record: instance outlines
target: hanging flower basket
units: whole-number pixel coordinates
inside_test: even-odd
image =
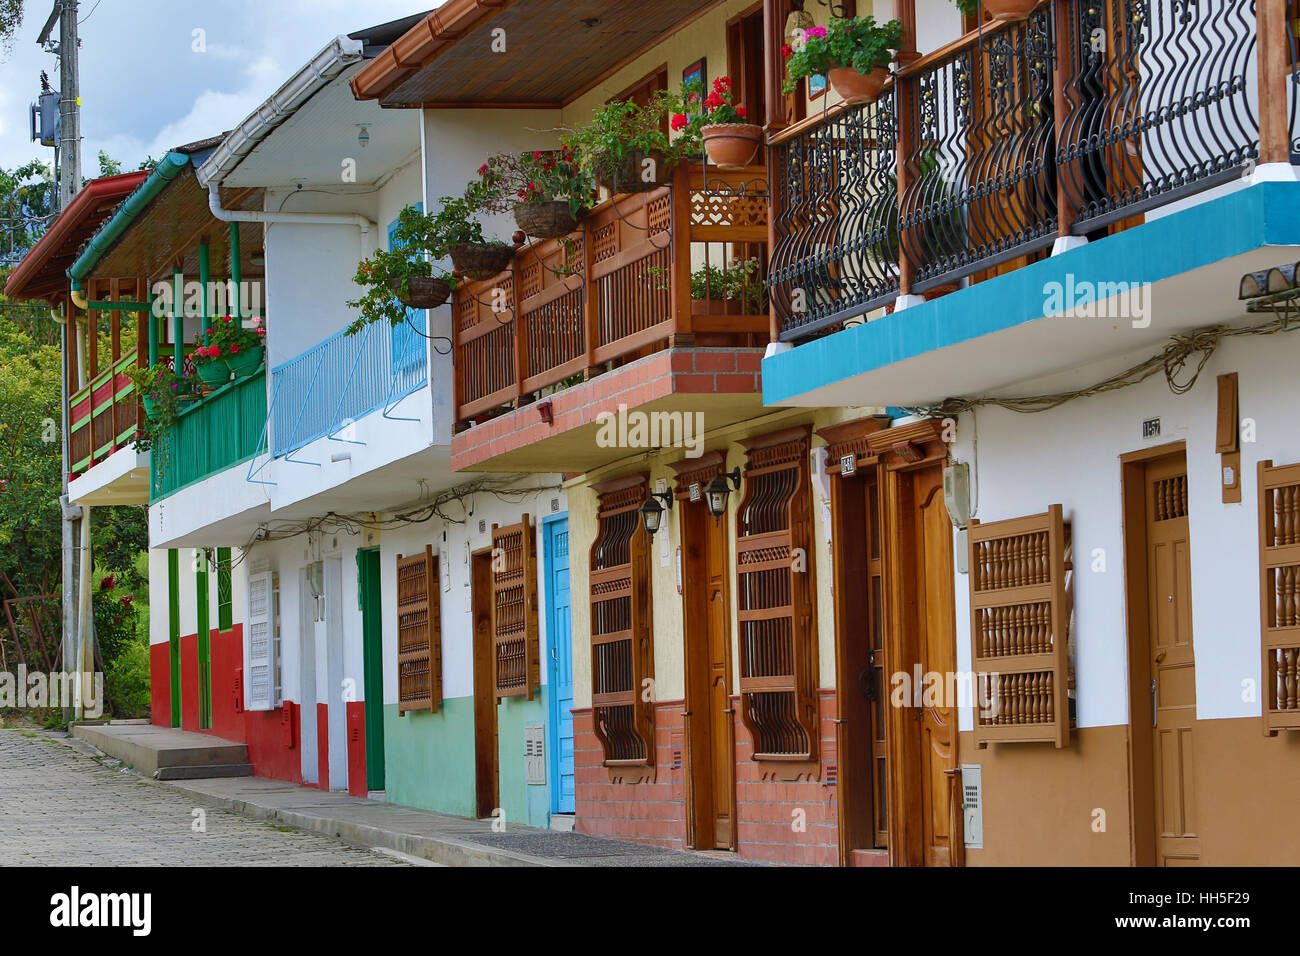
[[[230,376],[230,371],[227,367],[226,362],[221,360],[213,360],[196,363],[196,372],[201,382],[210,389],[216,388],[226,384]]]
[[[585,210],[580,210],[579,215],[574,215],[567,200],[552,200],[539,203],[522,203],[515,207],[515,220],[520,229],[529,236],[542,239],[559,239],[572,233],[577,229],[581,217],[585,214]]]
[[[512,245],[499,243],[457,243],[449,246],[448,250],[456,271],[465,275],[474,280],[483,280],[493,277],[509,267],[516,251]]]
[[[409,308],[422,309],[434,309],[445,303],[451,294],[451,286],[448,280],[436,277],[412,276],[407,278],[408,294],[404,296],[401,290],[402,284],[400,280],[393,280],[389,286],[402,303]]]
[[[762,141],[762,127],[752,124],[726,123],[703,126],[701,130],[701,136],[709,160],[717,166],[724,169],[745,167],[752,162]]]
[[[890,76],[889,69],[882,67],[877,67],[865,74],[852,67],[834,67],[828,71],[828,80],[839,96],[848,104],[872,103],[878,98],[883,86]]]
[[[241,378],[252,374],[258,370],[262,364],[265,353],[265,347],[258,347],[243,349],[238,353],[227,356],[225,363],[228,367],[228,371],[236,378]]]
[[[151,420],[155,420],[160,417],[161,411],[156,401],[147,395],[142,395],[142,402],[146,417]]]
[[[1025,19],[1039,6],[1039,0],[982,0],[983,8],[995,21],[1020,21]]]
[[[602,169],[597,171],[597,183],[612,194],[632,194],[652,191],[665,185],[669,182],[668,162],[664,154],[657,151],[649,152],[634,151],[629,153],[620,166],[613,170]]]

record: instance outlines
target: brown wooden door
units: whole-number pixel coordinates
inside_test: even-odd
[[[683,538],[683,591],[689,745],[688,749],[692,820],[691,845],[698,849],[733,849],[735,845],[734,721],[731,700],[731,643],[726,524],[713,520],[702,502],[681,501]]]
[[[1192,624],[1187,478],[1185,456],[1179,455],[1148,464],[1146,471],[1146,515],[1149,655],[1153,719],[1153,756],[1156,846],[1156,860],[1159,865],[1195,865],[1199,860],[1199,847],[1193,740],[1196,717],[1195,676]]]
[[[477,817],[488,818],[499,805],[499,774],[497,708],[498,701],[495,691],[495,657],[492,619],[493,585],[492,556],[491,549],[473,554],[471,598],[473,621],[473,652],[474,720]]]
[[[886,645],[892,673],[906,673],[914,696],[889,709],[887,729],[891,818],[888,822],[891,862],[903,865],[951,866],[961,864],[962,834],[954,831],[951,792],[958,759],[957,711],[950,690],[950,676],[956,672],[952,526],[943,501],[941,463],[913,471],[889,473],[888,540],[886,548],[889,601],[886,618]],[[925,675],[936,674],[943,683],[937,694],[926,697]],[[915,684],[918,673],[923,680],[919,690]]]

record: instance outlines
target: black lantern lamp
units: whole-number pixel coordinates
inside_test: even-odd
[[[709,512],[717,521],[726,513],[728,496],[731,490],[739,490],[741,481],[741,472],[738,466],[729,473],[719,473],[709,484],[705,490],[705,501]]]
[[[659,500],[664,501],[667,510],[671,511],[673,507],[673,495],[668,492],[655,492],[650,495],[643,504],[640,510],[643,526],[648,535],[652,538],[660,528],[663,514],[665,507],[660,505]]]

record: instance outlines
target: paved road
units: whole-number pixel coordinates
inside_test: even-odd
[[[195,805],[182,794],[129,772],[122,772],[41,732],[0,729],[0,865],[11,865],[376,866],[404,865],[401,860],[373,851],[355,848],[330,838],[256,822],[224,810],[205,809],[206,833],[193,830]]]

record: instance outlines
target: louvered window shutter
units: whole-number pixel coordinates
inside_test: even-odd
[[[646,681],[654,677],[653,638],[651,616],[649,542],[638,513],[647,496],[648,474],[643,473],[597,484],[599,532],[591,550],[589,579],[590,589],[594,730],[602,745],[605,766],[654,766],[654,726],[653,695],[645,693]]]
[[[818,660],[814,610],[814,577],[811,527],[809,458],[811,433],[807,427],[786,430],[742,442],[748,455],[743,480],[745,493],[737,513],[737,588],[742,718],[753,739],[754,760],[796,764],[819,763]]]
[[[423,553],[407,557],[397,555],[398,675],[398,716],[414,711],[438,711],[442,698],[442,673],[440,627],[440,595],[437,559],[429,545]]]
[[[975,674],[975,738],[977,746],[986,747],[989,742],[1053,741],[1059,749],[1069,743],[1067,575],[1073,571],[1066,554],[1070,546],[1070,527],[1063,521],[1061,505],[1053,505],[1043,514],[984,524],[972,519],[968,528],[970,562],[972,668]]]
[[[1260,553],[1263,705],[1262,712],[1265,733],[1271,737],[1281,729],[1300,729],[1300,464],[1274,467],[1270,460],[1259,463]]]
[[[493,525],[492,534],[493,605],[492,612],[495,693],[497,697],[523,696],[532,701],[540,683],[539,643],[537,613],[537,591],[536,542],[529,516],[524,514],[521,524],[504,527]]]
[[[274,708],[275,678],[275,653],[272,614],[272,573],[251,573],[248,578],[247,642],[247,686],[245,710],[264,711]]]

